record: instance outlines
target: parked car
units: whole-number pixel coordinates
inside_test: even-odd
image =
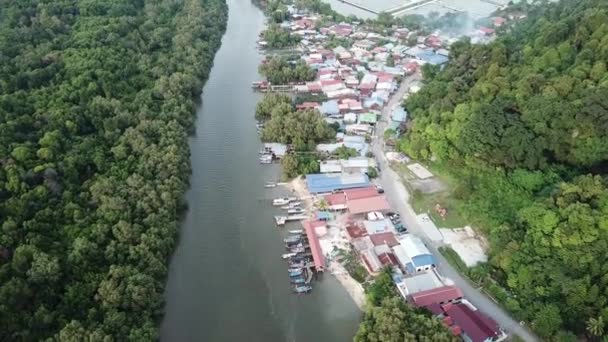
[[[395,224],[395,228],[399,233],[403,233],[407,231],[407,229],[403,224],[399,222],[400,223]]]
[[[385,192],[383,188],[381,186],[377,186],[377,192],[381,194]]]

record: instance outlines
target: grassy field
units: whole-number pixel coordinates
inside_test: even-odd
[[[429,169],[441,182],[445,184],[447,190],[435,193],[425,194],[415,190],[409,182],[411,180],[415,180],[414,174],[403,164],[396,164],[391,166],[401,177],[406,187],[411,194],[410,202],[416,213],[428,213],[431,218],[438,227],[443,228],[462,228],[469,223],[459,214],[458,205],[458,201],[452,195],[450,191],[454,186],[455,180],[448,175],[436,169]],[[435,209],[437,203],[448,210],[447,218],[441,218]]]
[[[443,228],[461,228],[467,225],[467,221],[459,215],[457,210],[458,204],[457,200],[453,199],[448,191],[430,194],[423,194],[418,191],[413,191],[410,201],[413,209],[418,213],[428,213],[431,218],[438,227]],[[437,203],[448,210],[447,217],[443,218],[436,212],[435,207]]]

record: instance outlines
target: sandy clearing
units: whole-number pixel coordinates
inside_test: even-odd
[[[477,237],[477,235],[472,228],[468,226],[464,228],[450,229],[441,228],[440,230],[444,239],[444,243],[448,244],[455,251],[456,251],[461,258],[468,267],[474,266],[480,262],[487,262],[488,259],[483,246],[483,242]]]

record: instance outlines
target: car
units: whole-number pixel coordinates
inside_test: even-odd
[[[401,223],[397,223],[399,224],[395,224],[395,229],[398,231],[396,232],[402,233],[407,231],[407,228]]]

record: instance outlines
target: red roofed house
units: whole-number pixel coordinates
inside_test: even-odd
[[[501,330],[499,325],[495,321],[478,311],[474,311],[468,306],[462,303],[457,304],[447,304],[442,306],[445,316],[449,317],[448,321],[443,322],[452,324],[449,329],[454,333],[461,331],[461,336],[465,341],[476,342],[488,342],[497,341],[503,339],[505,335]]]
[[[455,302],[461,300],[463,296],[463,294],[460,289],[454,286],[445,286],[436,288],[429,290],[418,292],[410,295],[410,301],[414,306],[419,307],[424,307],[428,306],[432,304],[442,304]]]
[[[383,233],[378,233],[369,235],[370,239],[371,239],[374,246],[387,245],[389,246],[387,247],[393,247],[400,244],[397,240],[393,232],[381,232]]]
[[[409,62],[404,65],[404,70],[406,73],[407,74],[412,74],[416,72],[418,68],[418,64],[415,62]]]
[[[436,36],[432,35],[428,37],[427,37],[425,41],[425,44],[430,47],[437,48],[441,47],[442,43],[440,38]]]
[[[495,17],[493,20],[494,27],[499,27],[506,23],[506,19],[502,17]]]
[[[315,228],[320,225],[325,225],[325,223],[321,221],[307,221],[302,222],[306,232],[312,255],[315,268],[317,272],[323,272],[325,268],[325,257],[321,249],[319,240],[316,233]]]
[[[318,109],[320,106],[320,104],[316,102],[303,102],[303,103],[296,105],[296,109],[298,110],[313,109]]]
[[[478,31],[487,36],[490,36],[494,34],[495,32],[495,30],[491,28],[483,27],[483,26],[479,28]]]
[[[398,261],[394,254],[392,253],[383,253],[378,255],[378,258],[384,267],[391,266],[398,266]]]
[[[330,28],[330,31],[336,35],[345,37],[350,35],[353,31],[353,29],[351,25],[347,24],[338,24]]]
[[[377,188],[373,187],[374,186],[370,186],[368,187],[363,188],[349,189],[344,191],[345,198],[348,200],[353,200],[372,197],[377,196],[378,194]]]
[[[349,222],[346,227],[346,232],[347,230],[348,236],[352,239],[350,240],[360,238],[367,235],[368,234],[366,230],[362,227],[355,223],[351,222]]]
[[[347,205],[349,213],[353,215],[364,214],[370,212],[386,212],[391,208],[384,195],[380,195],[376,194],[376,196],[351,200],[347,199]]]
[[[374,83],[364,83],[359,85],[359,90],[361,95],[364,96],[369,96],[375,90],[376,84]]]
[[[328,209],[336,211],[342,210],[346,210],[347,209],[346,202],[346,198],[343,192],[339,192],[339,193],[330,194],[325,196],[324,198],[327,203],[328,203],[329,207]]]

